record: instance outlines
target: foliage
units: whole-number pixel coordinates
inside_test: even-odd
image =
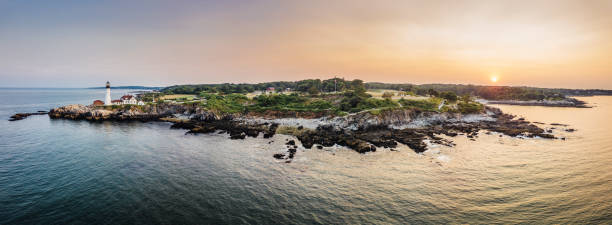
[[[336,111],[335,107],[328,101],[322,99],[312,98],[308,98],[294,93],[289,95],[280,94],[268,95],[260,95],[254,98],[253,97],[254,105],[249,106],[249,110],[258,111],[272,110],[295,111],[320,111],[327,110]]]
[[[409,108],[420,109],[426,111],[437,111],[438,107],[439,103],[440,104],[439,100],[433,99],[416,100],[410,99],[403,99],[403,98],[399,100],[399,103],[404,107]]]
[[[317,88],[318,87],[312,86],[308,89],[308,93],[313,96],[318,95],[319,93],[319,89]]]
[[[215,110],[219,112],[226,113],[239,113],[245,111],[245,103],[247,103],[248,99],[246,96],[239,94],[232,94],[224,96],[211,94],[205,96],[207,102],[202,103],[204,107],[210,110]]]
[[[369,109],[387,107],[399,107],[398,103],[390,99],[385,99],[383,100],[374,98],[364,93],[351,92],[347,92],[343,98],[340,103],[340,110],[348,112],[357,112]]]
[[[360,80],[347,81],[339,78],[327,79],[329,80],[311,79],[296,81],[288,81],[272,82],[253,84],[234,84],[230,83],[218,84],[177,85],[167,87],[161,90],[164,94],[198,94],[202,92],[209,93],[229,94],[232,93],[248,93],[256,91],[263,91],[272,86],[278,92],[283,92],[288,88],[294,91],[313,94],[315,89],[319,92],[332,92],[337,91],[341,92],[349,90],[365,91],[365,84]]]
[[[483,111],[484,110],[484,106],[482,104],[475,102],[458,102],[457,105],[457,110],[462,113],[466,114],[471,113],[479,113]]]
[[[385,89],[403,91],[411,91],[419,95],[426,96],[424,95],[438,96],[437,93],[446,92],[453,92],[457,95],[461,96],[467,94],[489,100],[559,100],[564,99],[566,95],[591,95],[595,94],[612,95],[612,91],[600,90],[587,90],[565,89],[553,89],[545,88],[523,87],[493,86],[468,85],[454,84],[425,84],[421,85],[405,84],[370,83],[369,83],[367,83],[365,88],[372,89]]]
[[[392,92],[384,92],[382,96],[382,98],[389,99],[391,99],[395,94]]]
[[[445,91],[441,93],[440,93],[439,97],[440,97],[447,100],[451,102],[453,102],[457,101],[458,97],[457,96],[454,92],[449,91]]]

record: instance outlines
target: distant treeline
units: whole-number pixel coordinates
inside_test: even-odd
[[[583,96],[606,95],[612,95],[612,90],[590,89],[572,89],[550,88],[522,87],[498,86],[467,85],[459,84],[424,84],[420,85],[408,84],[392,84],[371,82],[373,83],[366,83],[366,89],[386,89],[411,91],[419,95],[424,95],[433,90],[437,92],[453,92],[459,95],[468,95],[477,96],[484,99],[491,100],[539,100],[564,98],[567,96]]]
[[[202,92],[221,93],[225,94],[236,93],[247,93],[257,91],[264,91],[270,88],[274,88],[276,92],[283,92],[288,90],[313,94],[323,92],[331,92],[336,91],[340,92],[357,88],[362,88],[364,85],[363,81],[357,79],[350,81],[338,78],[325,80],[315,79],[310,79],[298,81],[286,81],[270,82],[254,84],[233,84],[229,83],[219,84],[208,84],[186,85],[182,85],[170,86],[160,90],[165,93],[180,94],[198,94]]]
[[[270,82],[254,84],[233,84],[231,83],[215,84],[180,85],[170,86],[162,89],[161,91],[167,94],[185,94],[216,93],[226,94],[237,93],[247,93],[255,91],[264,91],[270,88],[274,88],[275,92],[283,92],[287,90],[311,94],[327,93],[336,91],[340,92],[360,90],[361,89],[387,89],[407,92],[408,94],[425,95],[433,95],[437,96],[444,93],[452,92],[459,96],[469,95],[478,97],[489,100],[555,100],[562,99],[568,96],[612,95],[612,90],[593,90],[571,89],[557,89],[526,87],[491,86],[449,84],[424,84],[420,85],[410,84],[394,84],[373,82],[365,83],[361,80],[346,80],[338,78],[328,79],[329,80],[311,79],[296,81],[288,81]]]

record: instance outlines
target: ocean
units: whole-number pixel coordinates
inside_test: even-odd
[[[84,121],[52,120],[46,116],[32,116],[24,120],[9,122],[8,117],[17,112],[34,112],[72,103],[89,104],[96,99],[103,99],[105,90],[95,89],[0,89],[0,224],[519,224],[612,224],[612,97],[580,97],[596,107],[590,108],[561,108],[530,106],[498,106],[505,112],[521,116],[527,120],[546,123],[543,128],[555,128],[552,133],[567,140],[524,139],[481,133],[475,142],[461,135],[451,139],[458,145],[451,147],[433,145],[424,154],[418,154],[406,147],[401,147],[396,151],[380,148],[374,153],[360,154],[342,147],[299,149],[292,163],[279,162],[271,156],[286,150],[284,142],[291,136],[277,135],[270,139],[248,137],[244,140],[230,140],[227,134],[185,135],[185,130],[170,129],[170,124],[161,122],[108,122],[92,123]],[[114,99],[130,90],[113,90]],[[568,127],[548,125],[551,123],[567,123]],[[572,127],[576,132],[565,132]]]

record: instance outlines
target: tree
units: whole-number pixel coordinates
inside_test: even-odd
[[[472,97],[468,94],[464,94],[466,95],[461,96],[460,100],[464,102],[468,102],[472,101]]]
[[[435,90],[430,88],[431,89],[428,89],[427,93],[428,95],[437,97],[439,95],[438,91]]]
[[[453,102],[457,101],[458,97],[457,96],[454,92],[449,91],[445,91],[440,94],[440,97],[445,99],[451,102]]]
[[[384,92],[382,96],[383,98],[387,99],[391,99],[394,95],[394,93],[390,92]]]
[[[310,89],[309,87],[308,92],[309,94],[315,96],[313,95],[318,95],[320,91],[319,90],[316,86],[310,86]]]
[[[351,82],[351,86],[354,91],[357,95],[365,95],[366,89],[364,84],[362,80],[356,79]]]

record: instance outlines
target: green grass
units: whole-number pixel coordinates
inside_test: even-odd
[[[399,102],[404,108],[419,109],[425,111],[438,111],[438,107],[442,100],[440,99],[435,98],[431,98],[429,99],[418,100],[410,99],[400,99]]]
[[[432,98],[419,100],[409,99],[402,99],[398,100],[374,98],[367,94],[350,92],[340,94],[314,97],[296,94],[279,94],[261,95],[250,98],[242,94],[233,94],[223,95],[207,93],[201,93],[201,96],[207,100],[200,103],[204,108],[222,113],[238,113],[255,112],[278,111],[313,112],[325,112],[329,115],[345,116],[349,113],[353,113],[366,111],[373,115],[378,115],[387,110],[402,108],[417,109],[425,111],[444,112],[453,112],[470,113],[481,112],[484,108],[481,104],[474,102],[457,101],[457,105],[454,104],[448,105],[448,101],[442,109],[438,110],[438,107],[444,99],[440,98]]]

